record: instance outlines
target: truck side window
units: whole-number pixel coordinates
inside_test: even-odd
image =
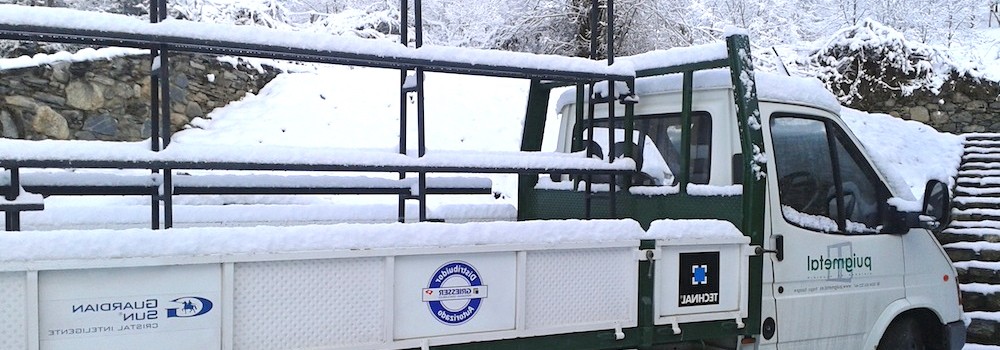
[[[863,233],[874,233],[880,218],[879,198],[885,187],[880,187],[873,171],[849,141],[848,136],[833,123],[817,119],[794,116],[777,116],[771,119],[771,135],[778,179],[778,193],[784,217],[790,222],[803,227],[820,231],[856,234]]]
[[[881,189],[878,185],[880,183],[872,170],[858,152],[849,152],[845,145],[849,145],[851,141],[838,127],[834,142],[841,176],[843,182],[841,196],[843,200],[844,215],[847,221],[847,232],[851,233],[866,232],[875,228],[880,224],[879,200]]]
[[[636,154],[644,154],[643,169],[650,168],[655,168],[655,164],[665,163],[672,175],[680,174],[681,126],[681,117],[679,113],[669,114],[640,115],[634,117],[634,129],[636,133],[634,138]],[[711,149],[711,116],[708,112],[698,111],[692,113],[691,124],[691,161],[689,165],[689,182],[696,184],[708,184],[710,179]],[[655,147],[662,159],[649,159],[652,153],[641,149],[646,147]],[[595,127],[606,128],[608,124],[608,118],[595,119]],[[624,118],[614,118],[615,128],[623,129]],[[585,128],[580,128],[583,133],[582,138],[586,138]],[[602,138],[595,137],[599,142]],[[668,183],[659,185],[673,185]],[[618,138],[617,142],[624,141]]]

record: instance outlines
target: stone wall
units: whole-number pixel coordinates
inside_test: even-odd
[[[902,96],[898,93],[884,98],[873,98],[858,100],[850,104],[849,107],[870,112],[886,113],[903,119],[920,121],[931,126],[940,131],[955,133],[984,132],[1000,132],[1000,84],[991,81],[971,79],[965,76],[959,77],[953,75],[951,79],[943,85],[939,94],[924,90],[919,90],[908,96]]]
[[[37,140],[44,139],[62,139],[136,141],[150,137],[150,59],[148,55],[80,62],[62,62],[32,67],[0,71],[0,137]],[[255,93],[277,75],[277,71],[266,67],[262,72],[242,64],[237,67],[210,56],[179,54],[171,54],[170,61],[171,125],[176,132],[195,117],[202,117],[215,108],[240,99],[248,92]]]

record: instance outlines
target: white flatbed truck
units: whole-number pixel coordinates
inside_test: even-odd
[[[155,48],[163,60],[169,50],[222,53],[404,69],[401,95],[421,93],[423,70],[531,78],[522,151],[485,166],[420,153],[420,159],[401,155],[372,164],[319,151],[298,154],[294,161],[259,157],[252,151],[209,154],[169,144],[168,128],[150,150],[103,144],[112,156],[90,158],[65,150],[81,142],[0,142],[0,166],[9,172],[2,203],[7,230],[17,230],[21,211],[43,209],[43,201],[20,186],[21,168],[123,168],[155,170],[152,229],[10,232],[0,236],[0,347],[7,349],[607,349],[706,348],[755,349],[960,349],[965,340],[955,271],[930,232],[948,221],[948,187],[932,180],[921,204],[910,201],[884,179],[837,115],[839,107],[828,93],[795,79],[754,74],[746,35],[732,34],[726,43],[634,56],[602,68],[580,60],[518,55],[489,59],[491,52],[471,50],[365,49],[293,34],[241,36],[197,23],[136,24],[109,14],[108,28],[68,27],[77,11],[18,8],[19,16],[6,16],[0,11],[0,38],[47,40]],[[360,171],[418,173],[418,192],[399,193],[400,199],[425,201],[427,172],[519,172],[519,222],[352,225],[157,230],[161,218],[169,229],[173,170],[229,170]],[[557,155],[539,152],[551,89],[576,84],[575,93],[558,104],[563,116]],[[115,182],[104,179],[89,187],[85,181],[65,187],[35,185],[47,194],[115,192]],[[248,193],[268,186],[298,193],[307,191],[265,181],[238,188]],[[408,84],[405,69],[416,69],[416,82]],[[317,185],[309,191],[343,190]],[[128,191],[146,191],[146,187],[120,186]],[[213,191],[236,191],[219,185]],[[170,77],[160,69],[161,83]]]

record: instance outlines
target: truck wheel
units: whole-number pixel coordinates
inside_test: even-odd
[[[894,321],[890,324],[878,345],[877,350],[925,350],[926,346],[922,339],[920,326],[916,320],[912,318],[905,318]]]

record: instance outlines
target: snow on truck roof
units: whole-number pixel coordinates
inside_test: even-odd
[[[729,222],[717,220],[662,220],[654,222],[647,233],[634,219],[617,220],[558,220],[453,224],[445,223],[342,224],[283,227],[249,227],[177,228],[166,230],[134,229],[118,230],[76,230],[21,232],[9,232],[0,236],[0,262],[21,262],[84,259],[101,259],[262,254],[343,250],[470,246],[517,244],[546,246],[563,243],[587,243],[637,241],[643,239],[742,239],[742,234]]]
[[[793,77],[763,72],[755,72],[755,79],[759,101],[788,103],[812,106],[839,114],[841,106],[836,97],[823,86],[821,82],[814,78]],[[637,79],[635,89],[638,96],[650,95],[664,93],[680,92],[682,88],[682,74],[672,74],[661,76],[647,77]],[[705,90],[727,88],[733,87],[729,69],[713,69],[694,72],[693,86],[694,90]],[[556,111],[560,111],[565,107],[575,102],[575,89],[569,89],[560,95],[556,107]],[[632,57],[625,57],[626,61]]]

